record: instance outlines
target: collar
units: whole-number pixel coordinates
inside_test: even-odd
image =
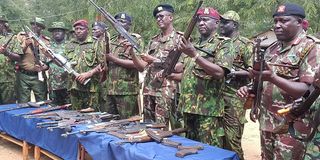
[[[302,32],[300,32],[296,38],[289,43],[289,45],[284,48],[282,47],[284,44],[285,43],[280,43],[280,53],[285,52],[289,50],[293,47],[299,44],[306,36],[306,33],[303,29]]]

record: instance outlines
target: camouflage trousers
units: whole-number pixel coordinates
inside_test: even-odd
[[[246,122],[245,117],[245,110],[243,109],[243,105],[240,100],[239,102],[238,100],[233,98],[225,97],[225,105],[226,105],[224,109],[223,124],[225,133],[224,142],[224,147],[222,148],[226,149],[231,150],[236,152],[241,160],[244,160],[243,154],[244,156],[243,150],[241,145],[241,141],[243,133],[244,127],[244,123]]]
[[[167,127],[168,130],[169,128],[169,122],[171,125],[171,129],[173,129],[177,128],[181,126],[176,115],[177,115],[176,107],[173,99],[155,96],[144,95],[144,121],[147,122],[152,122],[165,123]]]
[[[70,98],[73,110],[77,110],[84,109],[90,107],[95,109],[96,110],[100,110],[99,107],[98,99],[98,94],[95,92],[91,92],[81,91],[73,89],[72,89],[70,93]]]
[[[53,90],[49,92],[49,97],[52,101],[53,104],[60,105],[66,104],[70,103],[70,96],[67,90],[68,89],[61,89],[57,90]]]
[[[130,118],[128,117],[134,116],[139,114],[138,99],[137,100],[138,95],[107,95],[106,98],[106,105],[102,110],[102,106],[100,110],[105,111],[112,114],[119,114],[121,119]]]
[[[318,126],[318,130],[312,140],[307,144],[306,151],[304,158],[304,160],[319,160],[320,158],[320,126]]]
[[[186,137],[193,140],[200,141],[200,142],[219,147],[223,148],[223,141],[224,131],[223,126],[222,117],[216,117],[199,115],[193,114],[185,113],[183,114],[184,118],[184,122],[185,126],[187,129]]]
[[[302,142],[294,138],[292,138],[289,134],[275,134],[271,132],[263,131],[262,130],[260,134],[261,142],[261,150],[262,160],[301,160],[303,157],[305,149],[305,143]]]
[[[16,103],[16,92],[14,82],[1,82],[0,85],[0,105],[5,104],[9,104]]]
[[[16,83],[17,87],[17,95],[18,103],[25,103],[30,101],[31,99],[31,90],[32,90],[35,96],[35,100],[38,101],[48,100],[47,99],[47,92],[48,94],[46,80],[44,81],[43,82],[38,80],[38,75],[29,75],[19,72],[18,71],[16,75],[17,81]]]

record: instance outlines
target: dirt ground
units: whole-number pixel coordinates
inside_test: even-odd
[[[260,159],[260,143],[259,138],[258,123],[254,123],[250,121],[250,122],[246,123],[245,127],[244,132],[243,140],[242,140],[245,157],[246,160],[256,160]],[[22,148],[19,146],[3,140],[4,139],[0,139],[0,160],[22,160]],[[30,160],[33,160],[33,149],[29,150],[30,156]],[[43,155],[42,155],[41,159],[44,160],[50,160],[49,158]],[[247,119],[249,119],[248,117],[247,115]]]

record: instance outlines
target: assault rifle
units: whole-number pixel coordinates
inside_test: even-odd
[[[264,57],[264,52],[261,51],[261,45],[260,47],[261,42],[266,38],[264,37],[259,37],[254,40],[254,42],[255,44],[253,48],[253,69],[260,72],[259,73],[258,79],[256,78],[253,79],[253,86],[249,87],[249,95],[244,105],[244,109],[250,109],[251,107],[250,118],[254,123],[256,121],[258,114],[258,110],[261,104],[261,100],[263,84],[262,77],[262,72],[265,68],[266,63]]]
[[[313,129],[310,135],[303,139],[296,136],[294,126],[294,120],[300,117],[306,113],[308,111],[309,111],[314,102],[316,101],[320,94],[320,72],[318,71],[319,72],[315,75],[315,79],[313,83],[305,93],[303,96],[296,100],[295,100],[293,104],[288,105],[283,109],[278,110],[277,113],[282,116],[289,116],[291,120],[289,120],[285,118],[283,118],[279,126],[276,127],[273,132],[279,134],[290,133],[292,137],[293,137],[302,141],[309,141],[312,139],[316,132],[319,124],[320,124],[320,110],[318,109],[315,114],[314,119],[310,122],[313,123],[312,129]]]
[[[34,102],[30,102],[18,104],[18,107],[10,108],[2,110],[0,110],[0,112],[4,112],[8,111],[21,109],[26,108],[33,108],[31,107],[36,108],[38,108],[43,105],[48,104],[53,101],[49,100],[45,100],[47,101]]]
[[[43,113],[54,111],[59,110],[66,109],[72,105],[70,104],[64,104],[66,105],[56,106],[53,107],[49,105],[49,107],[44,108],[40,108],[27,113],[25,113],[14,115],[17,116],[26,116],[38,114]]]
[[[158,68],[163,68],[163,72],[162,72],[161,76],[163,79],[161,80],[153,81],[151,84],[153,87],[160,88],[162,85],[165,78],[167,77],[174,72],[176,64],[177,64],[182,53],[183,52],[178,51],[177,48],[174,48],[174,49],[170,51],[167,57],[163,63],[160,63],[160,67]],[[196,10],[191,19],[188,25],[187,29],[184,33],[184,38],[188,40],[197,22],[197,13],[201,6],[203,2],[203,0],[200,0]],[[153,65],[157,65],[156,63]]]
[[[27,27],[33,39],[40,45],[45,49],[47,54],[44,55],[52,59],[55,63],[61,67],[67,72],[75,76],[81,75],[79,73],[75,71],[72,67],[72,65],[66,58],[59,54],[57,54],[42,41],[38,36]],[[91,79],[89,78],[82,84],[86,85]],[[50,55],[47,55],[48,54]]]
[[[73,132],[68,132],[64,134],[63,134],[60,136],[66,137],[70,135],[79,134],[77,133],[84,134],[85,134],[89,132],[99,132],[103,131],[105,132],[109,132],[109,129],[118,130],[120,126],[128,124],[132,122],[134,122],[142,120],[142,117],[138,116],[133,116],[133,117],[126,119],[117,120],[113,120],[108,122],[104,122],[91,125],[89,125],[88,124],[87,129],[80,130]]]
[[[91,0],[89,0],[90,3],[94,5],[94,6],[102,15],[112,26],[116,31],[130,43],[137,52],[141,53],[140,49],[139,49],[140,47],[133,37],[129,34],[115,18],[103,8],[98,6],[96,3]]]

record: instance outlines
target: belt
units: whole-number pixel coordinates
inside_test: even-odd
[[[34,71],[28,71],[23,69],[19,69],[20,72],[26,75],[33,76],[37,76],[38,74],[38,72]]]

